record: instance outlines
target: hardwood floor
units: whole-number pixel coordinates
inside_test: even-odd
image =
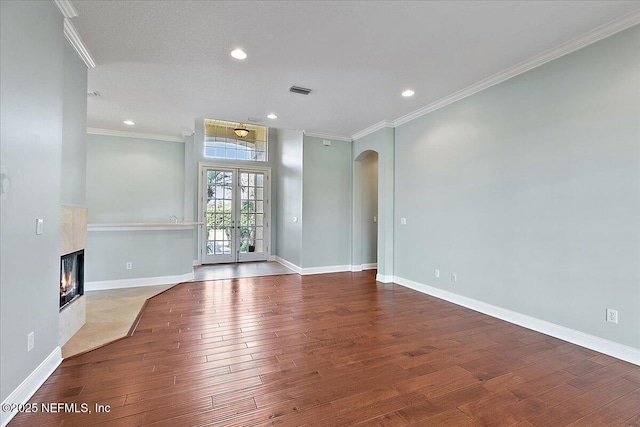
[[[640,371],[639,367],[392,284],[376,283],[373,271],[305,276],[291,275],[180,284],[148,301],[134,335],[65,361],[30,400],[37,404],[57,402],[87,404],[92,413],[18,413],[9,426],[268,426],[339,426],[362,425],[399,426],[462,426],[469,425],[522,426],[640,426]],[[94,404],[109,405],[110,412],[96,413]]]

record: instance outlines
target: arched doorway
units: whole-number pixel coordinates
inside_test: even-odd
[[[377,273],[376,280],[387,283],[393,282],[394,259],[394,131],[392,127],[385,126],[379,130],[355,140],[353,144],[353,169],[352,181],[353,189],[352,198],[353,202],[352,217],[352,266],[356,269],[362,268],[363,264],[366,264],[366,257],[363,253],[363,234],[367,225],[371,225],[374,215],[368,214],[369,219],[362,220],[363,215],[367,214],[366,202],[367,198],[363,197],[363,182],[369,163],[371,153],[377,156],[377,216],[376,229],[377,233],[376,246],[376,256]]]
[[[378,256],[378,191],[379,157],[377,151],[367,150],[360,154],[355,160],[356,177],[354,177],[354,192],[357,196],[357,202],[354,211],[354,251],[360,259],[354,259],[353,270],[357,271],[377,268]]]

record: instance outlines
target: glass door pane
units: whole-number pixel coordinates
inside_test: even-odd
[[[239,219],[240,223],[238,240],[239,248],[238,261],[245,261],[266,260],[267,254],[265,242],[265,187],[266,181],[265,172],[248,170],[239,170],[238,174],[239,178]]]
[[[236,258],[235,249],[235,199],[234,194],[236,178],[235,170],[207,169],[204,174],[205,204],[205,232],[203,252],[203,263],[235,262]]]
[[[202,213],[205,224],[201,250],[203,264],[226,263],[266,260],[269,252],[268,201],[269,190],[268,183],[268,170],[252,169],[241,169],[213,166],[208,166],[202,169],[201,193],[203,206]]]

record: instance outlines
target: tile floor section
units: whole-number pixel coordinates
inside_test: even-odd
[[[87,304],[87,323],[62,347],[62,354],[64,358],[95,348],[122,337],[126,336],[142,307],[147,299],[173,286],[173,285],[154,286],[86,292]]]

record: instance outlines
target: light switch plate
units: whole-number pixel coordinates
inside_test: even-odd
[[[35,335],[33,331],[27,335],[27,349],[28,353],[30,351],[34,348],[35,344]]]
[[[40,218],[38,218],[36,222],[36,233],[37,235],[41,235],[43,234],[44,220]]]

